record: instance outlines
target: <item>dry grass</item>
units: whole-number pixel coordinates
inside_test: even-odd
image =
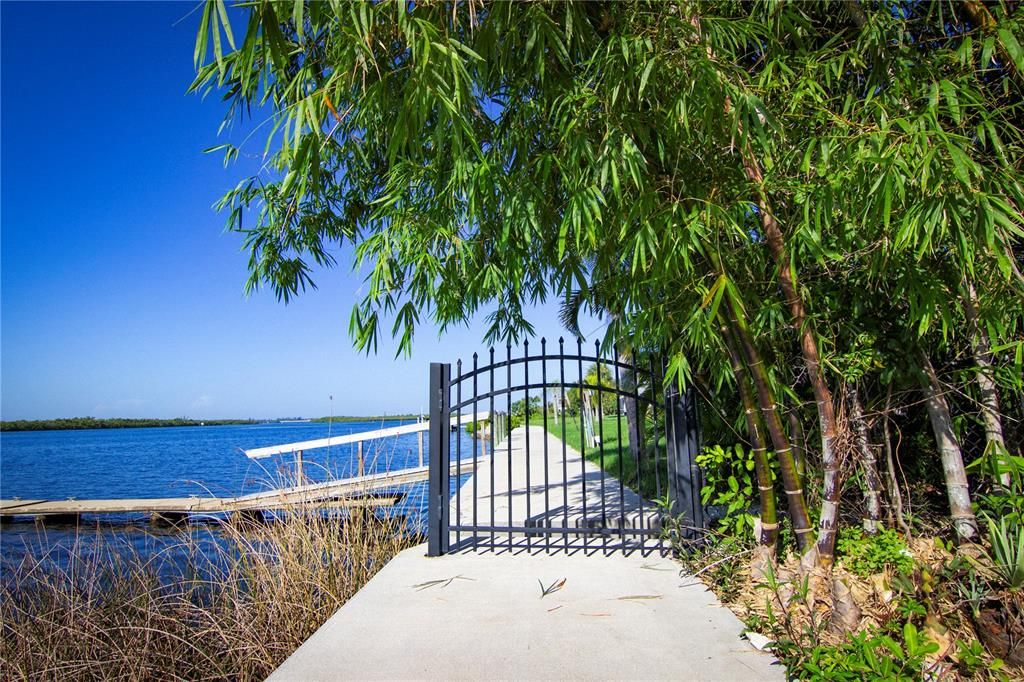
[[[197,529],[184,529],[175,551],[185,558],[170,579],[159,558],[115,549],[109,541],[76,542],[69,560],[59,567],[47,561],[26,561],[0,580],[0,679],[263,679],[398,552],[415,542],[400,522],[382,521],[369,512],[354,512],[343,522],[311,507],[283,513],[271,523],[234,520],[215,530],[220,540],[209,543]]]

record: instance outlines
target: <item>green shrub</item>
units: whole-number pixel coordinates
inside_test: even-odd
[[[1012,589],[1020,589],[1024,584],[1024,528],[1017,522],[1008,518],[1001,518],[998,523],[987,514],[983,516],[988,524],[989,538],[991,546],[990,555],[994,570],[998,577],[1005,587]]]
[[[787,664],[787,670],[791,679],[810,680],[915,680],[920,679],[925,657],[938,650],[938,645],[921,637],[916,627],[908,621],[902,629],[902,642],[897,638],[879,630],[854,634],[849,641],[837,646],[816,646],[794,660],[783,642],[778,645],[780,655]]]
[[[913,559],[903,539],[895,530],[885,529],[874,535],[866,535],[860,528],[845,528],[840,531],[836,547],[837,553],[846,567],[855,574],[865,577],[881,572],[888,568],[900,573],[906,573],[913,570]]]
[[[1006,466],[995,469],[996,473],[1010,473],[1010,486],[1005,488],[1001,485],[989,486],[974,496],[976,512],[980,515],[988,515],[994,518],[1004,518],[1018,524],[1024,522],[1024,466],[1024,458],[1011,456],[1007,456],[1000,461]],[[987,464],[991,458],[985,455],[967,468],[974,473],[989,474],[992,470],[992,465]]]
[[[465,423],[463,428],[468,435],[475,435],[478,429],[482,432],[486,432],[490,424],[489,420],[481,419],[475,423],[471,421]]]
[[[703,468],[705,482],[701,494],[703,504],[724,507],[724,516],[718,520],[718,529],[733,537],[744,537],[750,534],[754,518],[750,511],[758,502],[757,484],[753,454],[740,444],[725,448],[718,444],[705,447],[695,460]]]

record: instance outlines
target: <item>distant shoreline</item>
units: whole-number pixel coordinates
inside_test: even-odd
[[[180,418],[172,419],[118,418],[100,419],[89,417],[66,418],[45,420],[22,420],[0,421],[0,432],[103,429],[171,427],[240,425],[251,425],[273,423],[311,423],[379,421],[410,420],[417,419],[418,415],[405,414],[400,415],[346,416],[323,417],[307,419],[297,418],[267,419],[192,419]]]

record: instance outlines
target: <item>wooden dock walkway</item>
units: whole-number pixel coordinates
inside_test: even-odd
[[[423,466],[259,492],[236,497],[197,497],[124,499],[62,500],[0,500],[0,518],[31,516],[39,518],[56,517],[64,519],[89,514],[93,515],[139,513],[169,520],[177,520],[191,515],[220,514],[286,509],[304,505],[310,505],[324,508],[339,507],[357,508],[394,506],[404,497],[403,493],[391,491],[387,489],[428,480],[429,467]],[[473,472],[473,459],[461,461],[461,471],[464,476]],[[459,472],[459,461],[453,461],[450,468],[453,473]],[[477,457],[478,465],[486,462],[486,458]]]

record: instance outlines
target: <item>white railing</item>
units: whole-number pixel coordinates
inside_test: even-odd
[[[414,433],[420,433],[419,444],[421,466],[423,457],[423,442],[422,433],[429,430],[429,420],[424,420],[419,422],[369,431],[278,445],[256,448],[244,451],[247,457],[255,459],[285,454],[294,454],[299,457],[304,451],[354,443],[361,444],[366,441]],[[451,425],[454,426],[461,421],[461,425],[487,420],[490,416],[489,411],[475,414],[461,415],[451,418]]]

